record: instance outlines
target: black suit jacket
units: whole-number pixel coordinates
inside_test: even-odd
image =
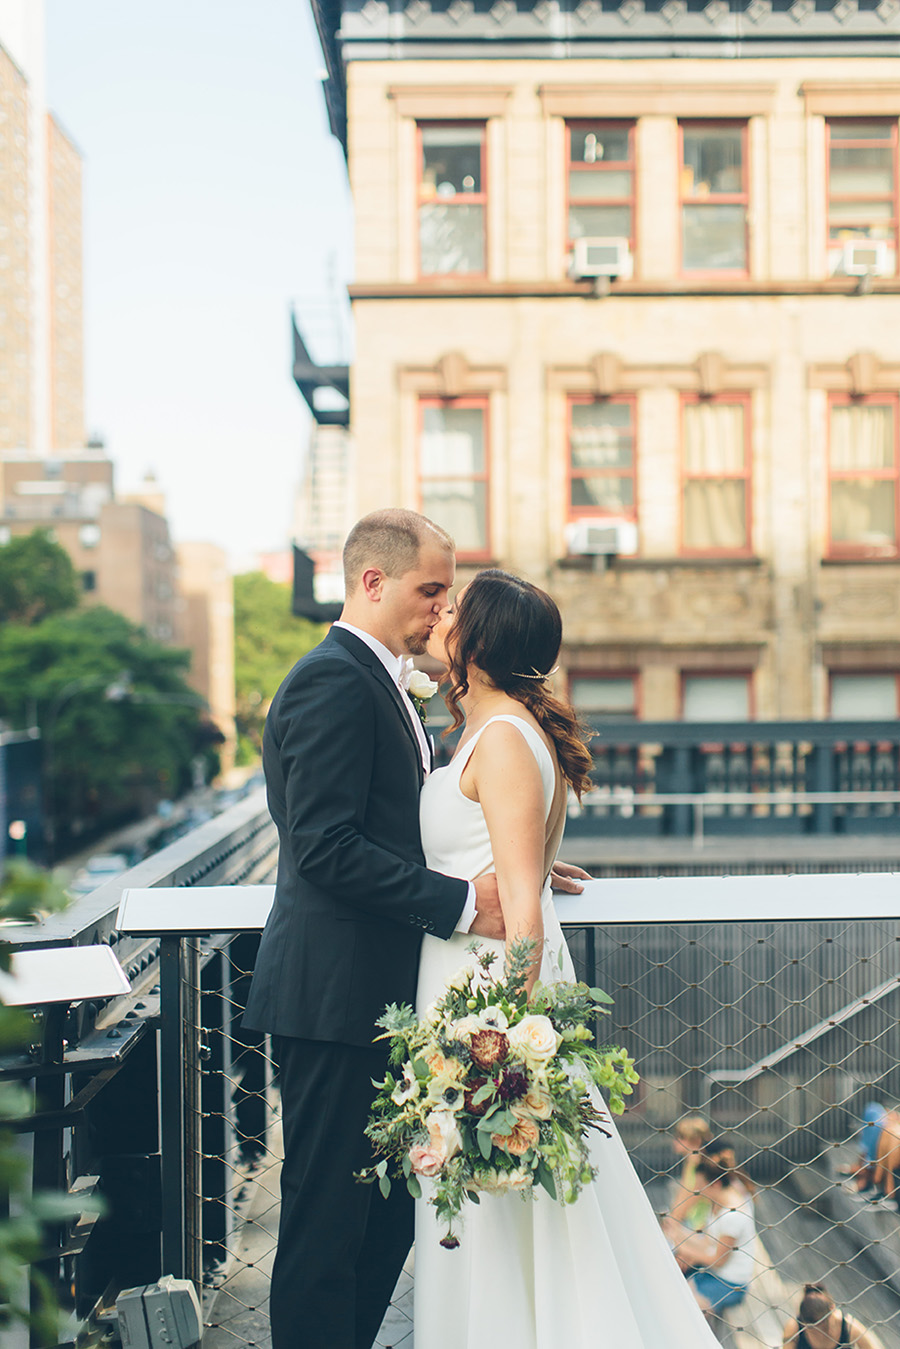
[[[243,1026],[279,1035],[370,1046],[376,1020],[388,1002],[414,1000],[422,932],[451,935],[468,896],[466,882],[425,870],[419,830],[418,797],[424,774],[419,743],[400,693],[377,656],[352,633],[336,628],[287,675],[273,700],[264,732],[263,757],[269,808],[279,832],[280,849],[274,905],[262,937]]]

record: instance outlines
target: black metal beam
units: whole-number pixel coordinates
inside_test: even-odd
[[[295,382],[311,414],[318,425],[349,426],[350,415],[349,402],[349,367],[345,365],[318,365],[313,361],[297,325],[296,316],[292,313],[293,362],[292,373]],[[346,407],[335,409],[323,409],[316,404],[315,394],[321,389],[331,389],[346,401]]]

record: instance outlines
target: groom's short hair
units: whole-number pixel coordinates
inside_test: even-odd
[[[357,522],[348,536],[343,551],[343,566],[346,595],[350,596],[355,590],[362,574],[368,567],[377,567],[392,578],[400,577],[417,565],[422,546],[430,542],[444,548],[451,553],[455,552],[455,543],[447,532],[421,514],[402,508],[387,508],[370,513]]]

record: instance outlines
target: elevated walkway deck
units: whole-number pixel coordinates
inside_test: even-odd
[[[825,1281],[835,1301],[874,1331],[876,1349],[900,1349],[900,1215],[858,1204],[840,1185],[836,1167],[845,1158],[836,1149],[834,1174],[812,1167],[798,1168],[787,1183],[761,1189],[755,1202],[761,1238],[757,1272],[744,1303],[730,1312],[716,1330],[726,1349],[780,1349],[783,1324],[797,1306],[804,1282]],[[256,1170],[248,1170],[240,1206],[241,1221],[231,1244],[232,1259],[207,1292],[203,1349],[233,1349],[237,1346],[270,1349],[267,1299],[278,1224],[280,1166],[274,1153],[280,1143],[276,1135],[270,1160]],[[376,1342],[376,1349],[414,1349],[413,1312],[414,1251],[411,1253]],[[666,1189],[660,1184],[647,1188],[656,1209],[665,1207]]]

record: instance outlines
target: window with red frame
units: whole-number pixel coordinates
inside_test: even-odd
[[[682,240],[682,268],[684,272],[714,272],[747,273],[747,240],[748,196],[746,158],[746,124],[682,123],[681,128],[682,151],[680,173]]]
[[[579,717],[591,724],[597,721],[632,721],[638,717],[637,677],[633,674],[572,672],[569,679],[569,694],[572,705]]]
[[[900,514],[900,491],[897,395],[874,395],[863,398],[833,396],[830,407],[830,548],[832,554],[884,556],[896,556],[898,552],[898,518]]]
[[[891,720],[900,716],[900,672],[894,671],[880,672],[860,672],[832,671],[829,678],[830,706],[830,716],[836,720]]]
[[[569,158],[568,163],[568,236],[571,243],[582,237],[613,237],[626,239],[634,252],[634,192],[635,176],[633,123],[579,122],[568,125]]]
[[[745,396],[702,397],[684,397],[682,408],[682,551],[694,555],[746,555],[751,549],[751,489],[749,427],[749,399]]]
[[[455,540],[459,557],[482,558],[489,557],[488,494],[487,399],[422,399],[420,405],[420,451],[419,458],[420,492],[423,513],[449,532]]]
[[[484,274],[486,269],[485,226],[486,222],[485,125],[471,124],[419,124],[420,156],[418,194],[419,270],[421,275],[445,275]]]
[[[682,716],[685,721],[745,721],[752,719],[752,688],[750,673],[718,673],[682,672]]]
[[[572,397],[569,402],[569,514],[571,518],[607,515],[634,520],[636,511],[635,476],[635,405],[633,399],[606,399],[600,400]]]
[[[878,121],[837,119],[828,121],[828,256],[830,273],[840,270],[843,260],[843,245],[856,241],[883,243],[885,267],[893,274],[897,269],[897,239],[900,204],[898,200],[898,124],[896,120]]]

